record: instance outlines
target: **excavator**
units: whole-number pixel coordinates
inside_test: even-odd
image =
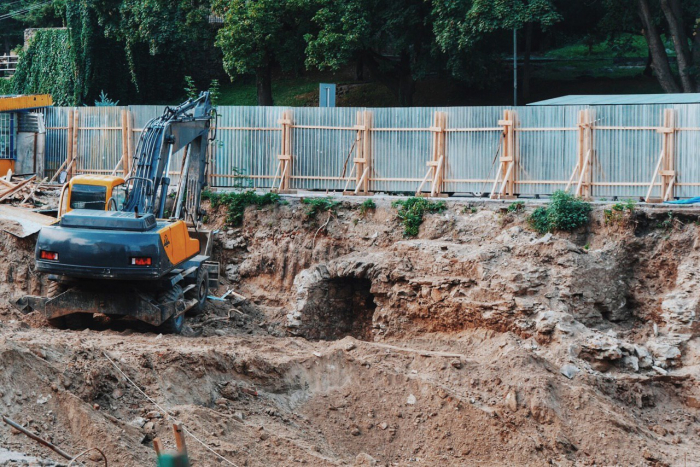
[[[212,244],[211,232],[200,229],[204,211],[200,208],[201,192],[206,187],[207,149],[215,119],[209,94],[203,91],[198,98],[189,100],[174,108],[167,107],[161,116],[153,119],[146,124],[135,149],[132,166],[126,177],[95,175],[78,175],[65,184],[61,192],[58,220],[55,224],[43,227],[39,233],[35,251],[36,270],[49,276],[48,296],[24,296],[16,304],[25,311],[38,310],[43,312],[50,324],[59,327],[67,326],[71,319],[99,313],[112,317],[129,317],[155,326],[162,333],[180,333],[183,329],[185,312],[198,313],[203,310],[210,286],[218,284],[219,264],[211,260]],[[184,149],[181,172],[176,189],[171,191],[169,174],[174,154]]]

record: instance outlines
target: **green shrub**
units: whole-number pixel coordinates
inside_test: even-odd
[[[366,215],[367,212],[371,210],[375,210],[376,206],[375,202],[371,199],[367,199],[360,205],[359,210],[359,211],[362,216]]]
[[[330,197],[325,197],[323,198],[302,198],[300,203],[307,205],[308,207],[306,214],[308,217],[315,218],[317,214],[324,212],[335,211],[341,203],[341,202],[335,200]]]
[[[404,236],[409,237],[414,237],[418,235],[420,226],[423,221],[423,217],[425,213],[439,213],[445,211],[447,208],[445,201],[436,202],[432,202],[424,198],[416,197],[412,197],[405,200],[398,200],[393,202],[392,207],[398,208],[397,216],[402,222],[404,226]]]
[[[528,220],[532,228],[541,233],[556,231],[571,231],[587,223],[592,206],[588,203],[563,191],[560,190],[553,193],[551,202],[545,207],[539,207],[529,216]]]
[[[248,206],[257,206],[259,209],[267,205],[280,204],[282,203],[279,195],[275,193],[267,193],[259,195],[253,191],[222,193],[215,193],[205,190],[202,194],[202,199],[206,200],[210,200],[213,208],[217,208],[221,206],[227,206],[227,214],[226,223],[232,226],[240,226],[243,221],[245,210]]]

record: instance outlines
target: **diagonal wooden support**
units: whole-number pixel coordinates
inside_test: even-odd
[[[592,163],[594,156],[594,144],[593,140],[594,130],[594,121],[591,109],[586,109],[579,112],[578,121],[578,139],[576,164],[564,191],[568,192],[576,180],[575,187],[575,195],[588,199],[592,198]]]
[[[370,187],[372,168],[372,155],[371,132],[373,117],[372,112],[368,111],[358,111],[356,116],[357,122],[354,128],[357,130],[355,144],[355,156],[353,162],[353,168],[350,174],[350,179],[352,179],[352,174],[355,173],[355,189],[348,193],[349,179],[343,190],[344,194],[352,194],[371,195]]]
[[[674,194],[675,184],[677,180],[677,174],[675,170],[675,135],[677,131],[675,120],[675,111],[672,109],[665,109],[663,117],[663,126],[656,131],[662,135],[662,149],[645,198],[645,202],[649,203],[654,202],[663,202],[674,198]],[[656,185],[660,185],[659,198],[652,198],[652,194],[653,190]]]
[[[292,152],[292,127],[293,123],[292,112],[289,110],[285,110],[282,117],[279,121],[282,127],[281,136],[281,154],[277,156],[279,162],[277,172],[273,178],[272,189],[280,193],[288,193],[292,192],[291,187],[291,176],[293,159],[291,154]],[[279,186],[275,190],[275,185],[278,172],[280,176]]]
[[[433,146],[431,158],[427,163],[428,169],[426,175],[419,186],[416,192],[416,196],[421,196],[424,187],[428,180],[431,180],[430,191],[430,197],[447,196],[442,193],[444,183],[446,164],[446,113],[442,112],[435,112],[434,121],[434,126],[428,129],[433,133]]]
[[[491,193],[491,199],[512,199],[516,197],[515,189],[516,185],[518,160],[515,130],[517,123],[517,113],[512,110],[505,110],[503,119],[499,120],[498,125],[503,128],[502,147],[499,169],[497,173]],[[499,181],[502,185],[498,188]]]

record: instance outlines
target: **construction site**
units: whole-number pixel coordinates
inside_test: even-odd
[[[689,203],[700,184],[697,168],[698,104],[669,102],[604,106],[581,104],[501,108],[321,109],[219,107],[215,111],[204,93],[175,107],[53,107],[49,96],[1,97],[0,194],[0,367],[0,465],[235,465],[607,465],[690,466],[700,464],[700,343],[698,339],[700,210]]]

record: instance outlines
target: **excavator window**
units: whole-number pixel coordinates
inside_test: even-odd
[[[105,209],[107,188],[104,186],[86,185],[76,184],[71,187],[70,204],[70,209],[88,209],[103,210]]]
[[[115,210],[119,211],[122,210],[124,204],[126,199],[126,188],[125,184],[121,184],[113,187],[112,192],[113,205],[106,208],[109,210]]]

